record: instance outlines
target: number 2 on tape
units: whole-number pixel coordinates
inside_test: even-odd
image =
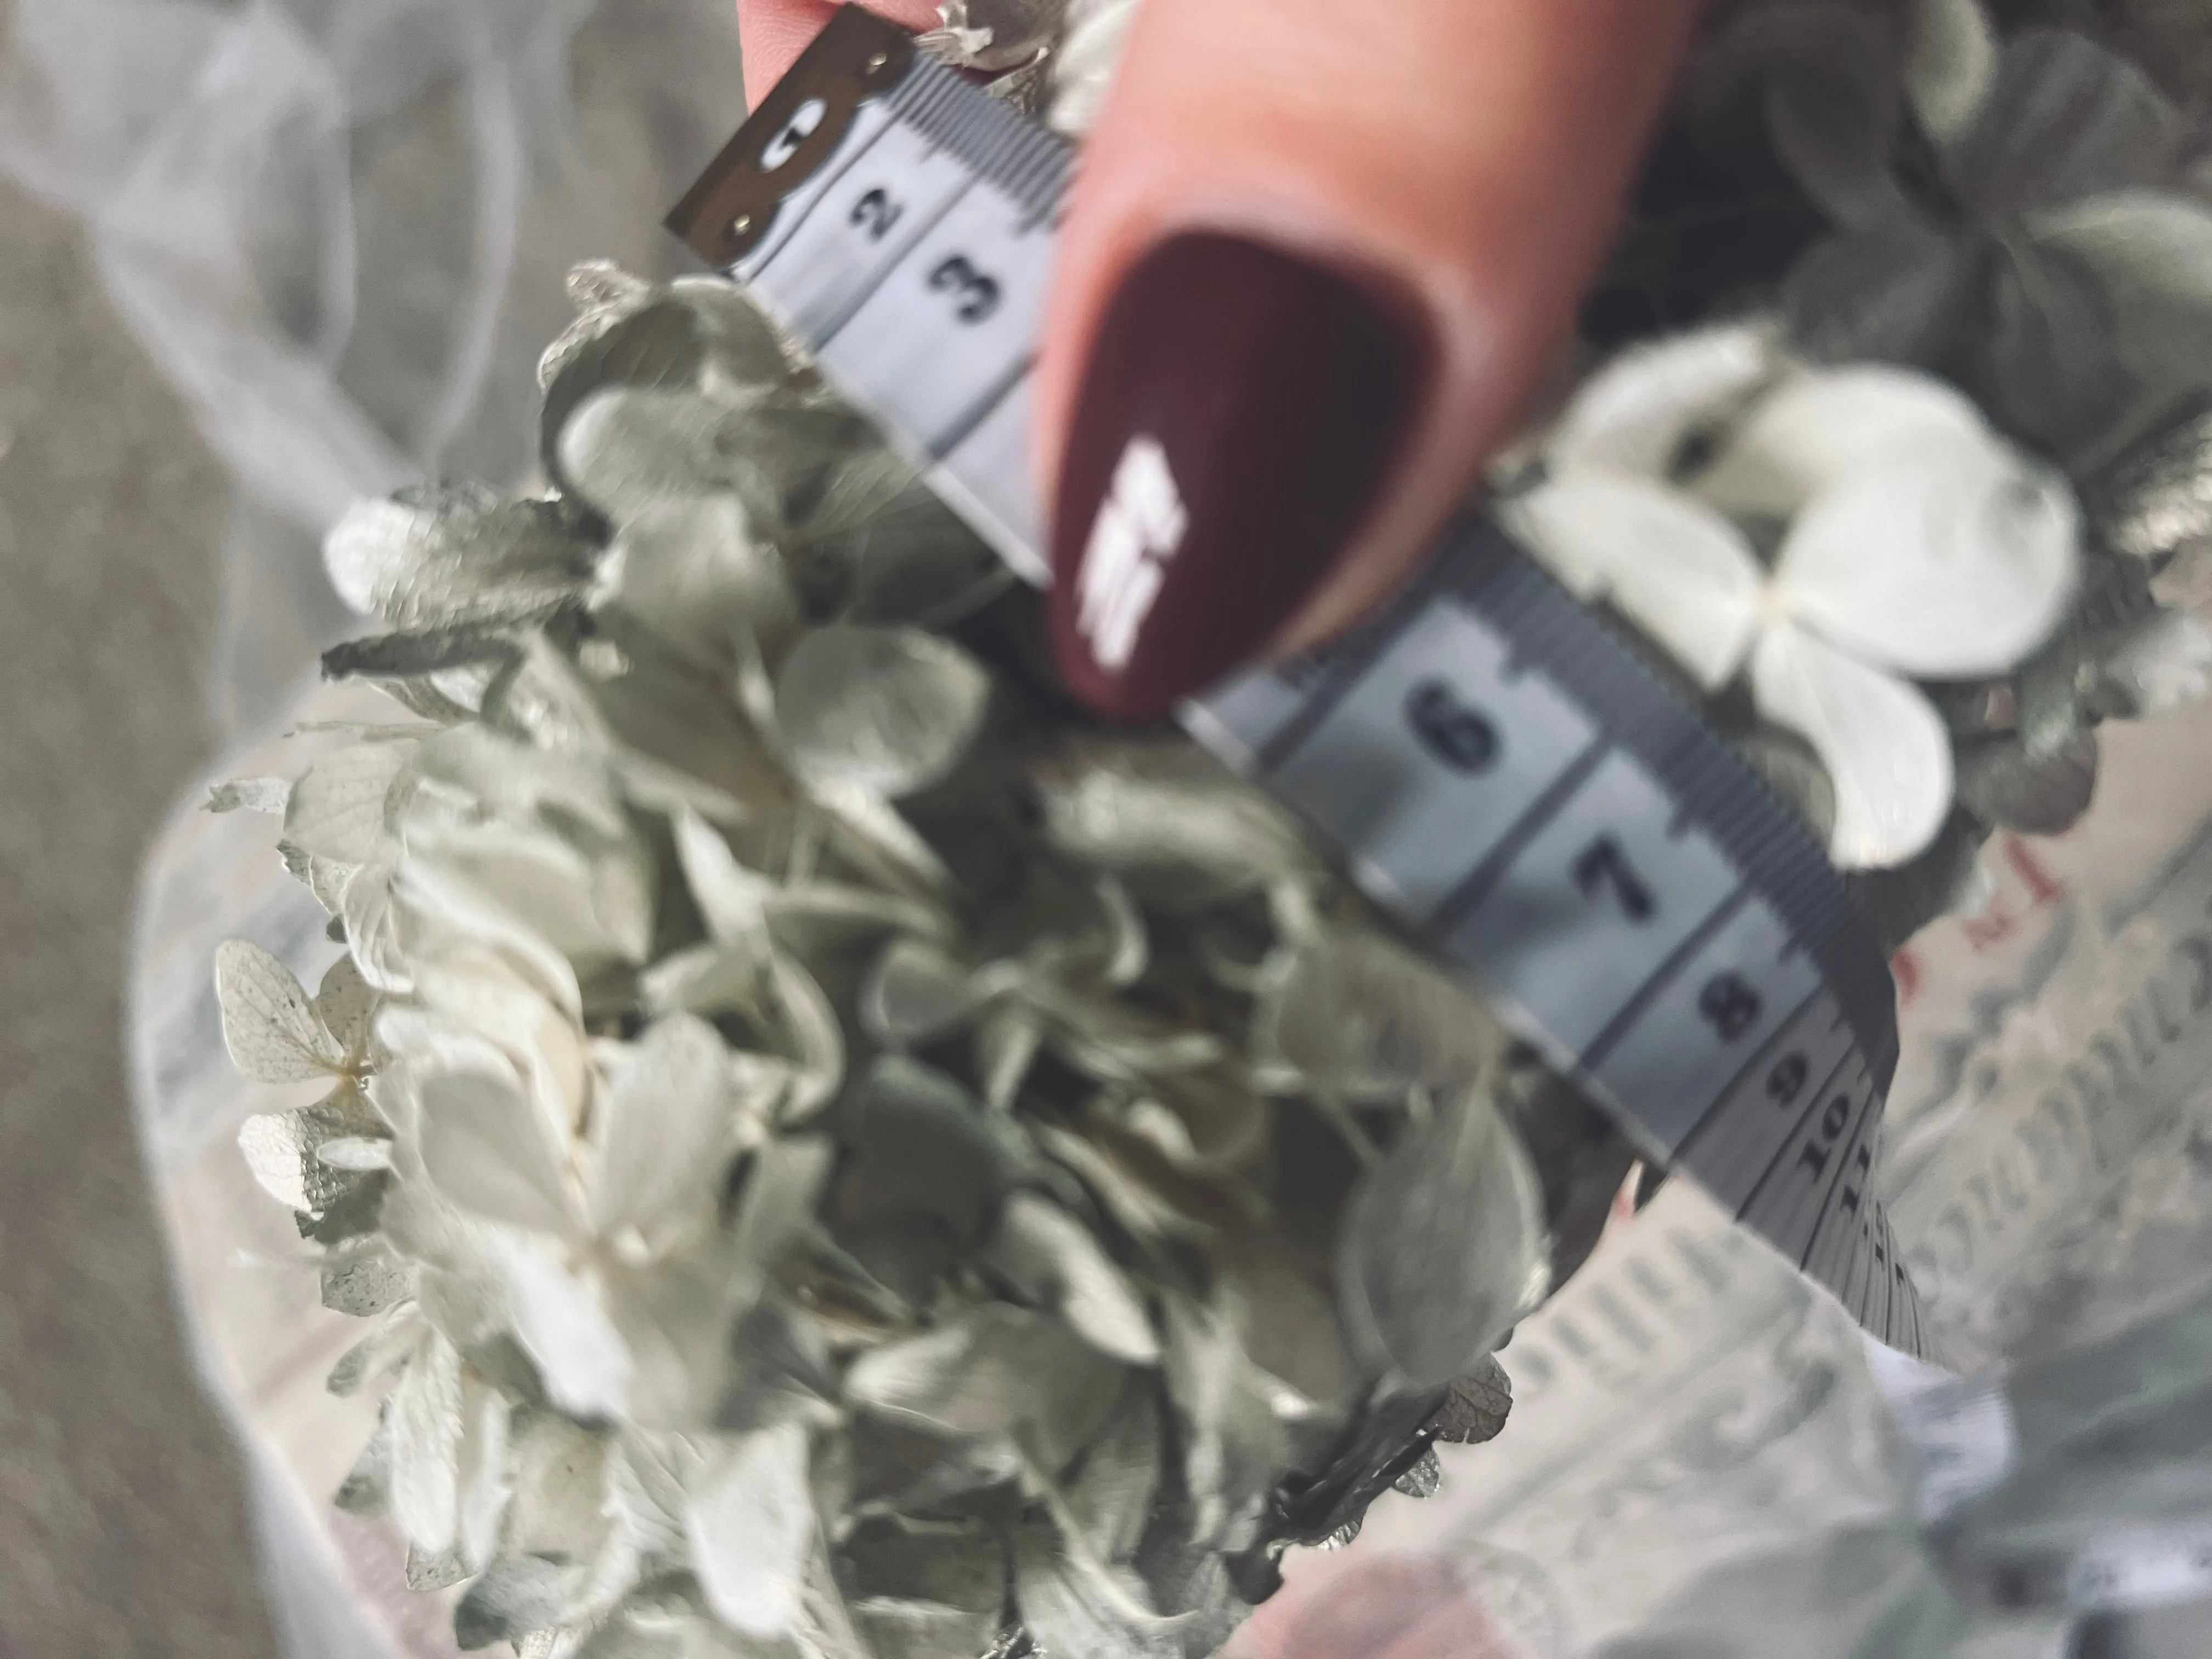
[[[1482,991],[1517,1032],[1603,1104],[1646,1157],[1692,1176],[1893,1346],[1922,1348],[1919,1306],[1868,1176],[1897,1046],[1887,965],[1815,841],[1637,653],[1481,518],[1449,526],[1414,588],[1351,639],[1286,671],[1251,674],[1184,709],[1192,735],[1297,810],[1371,896]],[[745,285],[1018,573],[1042,583],[1042,519],[1027,461],[1031,368],[1070,153],[1065,143],[915,50],[909,36],[851,6],[839,13],[673,213],[669,224],[705,258]]]

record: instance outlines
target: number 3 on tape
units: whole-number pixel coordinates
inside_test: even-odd
[[[1371,896],[1477,985],[1516,1030],[1605,1105],[1647,1158],[1687,1172],[1893,1346],[1921,1351],[1920,1309],[1869,1176],[1897,1045],[1888,969],[1823,854],[1802,825],[1617,635],[1480,519],[1449,527],[1415,586],[1353,638],[1290,671],[1250,675],[1182,712],[1193,736],[1299,811]],[[671,216],[670,226],[705,258],[746,286],[1021,574],[1043,581],[1042,515],[1027,465],[1031,370],[1070,149],[915,47],[904,33],[849,5],[836,16]]]

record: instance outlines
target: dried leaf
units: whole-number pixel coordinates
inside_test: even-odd
[[[1287,1441],[1261,1376],[1239,1345],[1229,1322],[1183,1296],[1170,1295],[1165,1299],[1164,1368],[1182,1448],[1183,1486],[1194,1509],[1189,1531],[1194,1544],[1232,1553],[1251,1543],[1259,1513],[1286,1460]]]
[[[1751,15],[1749,29],[1784,22],[1796,37],[1787,45],[1788,58],[1768,73],[1761,99],[1771,141],[1794,179],[1833,223],[1854,228],[1887,223],[1909,210],[1889,166],[1899,90],[1889,58],[1890,45],[1877,21],[1864,12],[1832,5],[1778,8]]]
[[[204,811],[218,815],[245,810],[281,816],[285,812],[291,786],[286,779],[262,777],[226,781],[210,787]]]
[[[506,1300],[513,1334],[535,1363],[555,1405],[582,1419],[627,1416],[635,1366],[624,1338],[595,1295],[567,1270],[557,1243],[547,1237],[500,1234],[485,1241]]]
[[[1410,1468],[1393,1482],[1393,1490],[1419,1501],[1432,1498],[1440,1491],[1443,1483],[1443,1474],[1441,1464],[1433,1449],[1430,1449]]]
[[[925,47],[933,42],[948,55],[946,61],[987,72],[1002,71],[1028,63],[1050,49],[1058,32],[1066,0],[939,0],[940,28],[921,37]]]
[[[1957,189],[1977,210],[1990,216],[2082,198],[2164,168],[2180,135],[2180,123],[2170,106],[2137,68],[2077,32],[2035,28],[2011,39],[2002,49],[1994,84],[1975,121],[1950,148],[1947,157]]]
[[[343,889],[338,912],[343,924],[349,957],[364,979],[380,991],[402,996],[413,993],[414,981],[399,929],[399,918],[394,906],[395,859],[382,855],[356,870]]]
[[[241,1126],[238,1141],[250,1169],[264,1189],[294,1210],[314,1214],[327,1212],[362,1189],[367,1176],[331,1165],[319,1156],[324,1146],[343,1139],[382,1137],[386,1127],[354,1085],[348,1082],[317,1104],[287,1113],[256,1115]]]
[[[1018,1133],[1003,1117],[988,1112],[955,1079],[901,1056],[886,1056],[876,1060],[839,1110],[840,1137],[849,1148],[851,1164],[841,1181],[838,1212],[843,1224],[854,1230],[921,1216],[951,1244],[964,1249],[981,1243],[1011,1191],[1026,1172],[1026,1150]]]
[[[933,1602],[884,1597],[868,1597],[855,1601],[850,1610],[857,1630],[876,1659],[974,1659],[988,1652],[1000,1628],[1000,1613],[995,1607],[985,1612],[970,1611]]]
[[[1084,1454],[1082,1464],[1069,1483],[1066,1493],[1067,1509],[1092,1554],[1100,1561],[1117,1564],[1134,1558],[1151,1518],[1166,1447],[1160,1407],[1155,1397],[1156,1382],[1146,1377],[1133,1377],[1125,1386],[1122,1401],[1113,1420]]]
[[[1048,119],[1052,130],[1077,137],[1091,131],[1112,83],[1136,9],[1136,0],[1069,0],[1064,35],[1053,69],[1053,89]]]
[[[691,392],[609,387],[597,391],[580,403],[560,429],[556,449],[558,471],[585,500],[618,527],[670,500],[715,496],[730,492],[743,482],[725,454],[736,450],[725,432],[733,416],[728,406]]]
[[[1010,587],[1014,579],[1006,564],[894,453],[879,446],[863,450],[835,467],[817,501],[786,539],[793,554],[842,594],[839,611],[848,622],[876,625],[907,624],[939,629],[957,621]]]
[[[1293,817],[1273,799],[1236,778],[1210,756],[1186,743],[1135,738],[1085,737],[1071,740],[1036,757],[1029,769],[1048,841],[1055,850],[1083,865],[1122,873],[1171,899],[1215,898],[1259,889],[1309,873],[1318,866]]]
[[[2083,732],[2048,756],[2032,756],[2016,738],[1997,736],[1960,745],[1956,757],[1959,803],[1987,823],[2032,835],[2059,835],[2076,823],[2090,804],[2098,772],[2099,746],[2095,734]]]
[[[2191,616],[2160,611],[2127,631],[2102,659],[2098,690],[2099,712],[2122,718],[2150,718],[2202,700],[2212,690],[2212,631]]]
[[[933,1041],[974,1018],[984,1000],[972,987],[973,975],[966,965],[927,940],[904,936],[890,943],[879,956],[863,984],[858,1011],[862,1027],[874,1042],[890,1049],[904,1049]]]
[[[373,1242],[326,1255],[321,1267],[321,1301],[325,1309],[358,1317],[367,1317],[385,1311],[413,1293],[414,1269],[380,1242]]]
[[[364,1519],[382,1519],[390,1510],[388,1430],[380,1425],[334,1494],[332,1503],[341,1512]]]
[[[1504,1428],[1512,1404],[1511,1378],[1494,1356],[1486,1359],[1479,1369],[1453,1382],[1443,1406],[1431,1418],[1425,1428],[1437,1441],[1455,1444],[1479,1444],[1493,1438]]]

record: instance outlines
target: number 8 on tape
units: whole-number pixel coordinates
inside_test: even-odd
[[[1290,670],[1253,674],[1182,711],[1192,735],[1304,815],[1367,892],[1480,988],[1511,1026],[1605,1106],[1646,1157],[1693,1177],[1893,1346],[1921,1351],[1920,1309],[1869,1176],[1897,1043],[1887,965],[1808,831],[1616,635],[1480,519],[1450,526],[1416,586],[1352,638]],[[1018,573],[1042,584],[1042,515],[1027,465],[1031,367],[1071,153],[1065,143],[915,51],[906,34],[849,5],[836,16],[672,216],[671,228],[751,292]]]

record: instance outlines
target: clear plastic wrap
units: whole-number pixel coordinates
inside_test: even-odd
[[[457,473],[511,484],[532,465],[537,356],[568,319],[561,280],[576,259],[605,255],[646,271],[689,268],[658,225],[659,211],[726,137],[744,110],[732,8],[724,0],[19,0],[0,106],[0,169],[84,218],[100,276],[128,325],[182,392],[237,487],[222,561],[222,630],[206,684],[221,732],[239,741],[281,716],[315,653],[347,621],[313,555],[321,532],[350,501],[422,477]]]

